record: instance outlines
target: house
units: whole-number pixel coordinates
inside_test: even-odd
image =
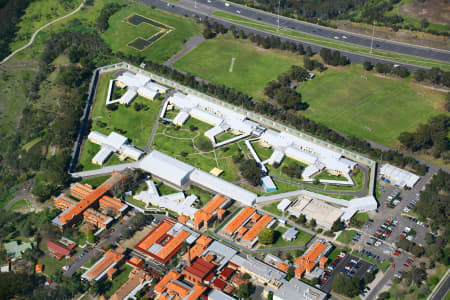
[[[12,242],[4,243],[4,245],[3,245],[6,251],[9,260],[14,260],[22,258],[22,254],[28,249],[32,249],[32,247],[31,243],[20,243],[20,244],[16,241],[10,241]]]
[[[51,240],[47,242],[47,248],[48,250],[55,258],[60,259],[70,256],[72,252],[72,249],[69,248],[62,244],[58,242],[52,241]]]

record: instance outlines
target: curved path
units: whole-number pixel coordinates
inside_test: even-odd
[[[14,51],[0,62],[0,64],[2,64],[6,62],[12,57],[16,54],[32,45],[38,33],[49,26],[72,15],[76,13],[80,10],[81,10],[85,3],[85,0],[83,0],[83,1],[79,6],[78,8],[66,15],[58,18],[42,26],[34,32],[30,40],[27,44],[20,48]]]

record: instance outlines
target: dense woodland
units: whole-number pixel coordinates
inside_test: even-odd
[[[11,51],[9,45],[14,38],[18,28],[16,25],[19,21],[21,17],[24,13],[25,9],[33,0],[0,0],[0,60],[9,55]]]

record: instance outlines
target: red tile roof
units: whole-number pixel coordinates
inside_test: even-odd
[[[64,245],[58,242],[55,242],[50,240],[50,241],[47,242],[47,246],[48,250],[58,257],[64,257],[70,255],[71,251],[71,249],[70,249]]]

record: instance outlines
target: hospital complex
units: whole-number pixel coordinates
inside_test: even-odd
[[[368,195],[345,200],[301,189],[280,194],[267,166],[280,166],[286,157],[305,165],[301,175],[303,183],[312,183],[318,173],[325,172],[340,179],[320,179],[321,184],[351,186],[355,184],[352,177],[359,167],[376,168],[375,162],[348,155],[348,151],[288,130],[278,131],[254,118],[249,118],[246,113],[211,97],[177,88],[173,82],[159,80],[156,75],[129,67],[126,71],[120,70],[110,82],[105,104],[129,105],[138,95],[154,102],[158,95],[165,95],[159,115],[160,121],[182,127],[191,117],[213,126],[204,133],[215,149],[243,140],[249,156],[257,162],[262,172],[262,195],[223,179],[215,172],[208,172],[155,149],[147,152],[135,146],[129,138],[113,131],[106,134],[95,131],[90,132],[85,142],[99,145],[100,149],[92,158],[91,163],[103,166],[112,155],[117,155],[121,161],[128,160],[125,164],[105,167],[90,172],[89,176],[110,174],[109,178],[97,187],[79,183],[73,184],[69,192],[54,199],[54,206],[62,212],[52,221],[62,232],[82,221],[102,232],[130,211],[149,213],[159,210],[167,215],[130,249],[116,248],[106,250],[101,259],[83,273],[82,280],[97,281],[107,278],[113,280],[122,264],[127,264],[133,267],[128,280],[110,299],[129,299],[156,278],[156,283],[153,288],[155,299],[236,299],[231,295],[247,280],[241,275],[249,274],[253,280],[264,287],[264,296],[272,295],[273,299],[326,299],[329,294],[301,280],[319,278],[323,273],[334,245],[323,239],[311,239],[303,254],[289,262],[269,253],[261,260],[237,249],[252,250],[260,248],[259,235],[264,228],[284,228],[282,239],[289,242],[295,241],[302,230],[297,226],[287,225],[288,216],[298,217],[303,214],[308,221],[314,219],[319,227],[329,230],[337,220],[348,222],[354,214],[377,209],[378,204],[369,188]],[[412,187],[419,179],[416,175],[389,165],[381,167],[381,177],[402,187]],[[118,192],[124,189],[131,173],[138,170],[147,175],[142,182],[145,188],[129,195],[142,206],[126,201]],[[154,273],[143,267],[146,259],[165,265],[176,260],[181,267],[163,274]],[[208,192],[213,196],[202,205],[198,195],[189,191],[192,186]],[[255,143],[271,151],[270,157],[262,161],[254,147]],[[265,211],[261,205],[275,202],[281,217]],[[217,143],[216,137],[226,132],[232,133],[232,138]],[[170,193],[161,193],[157,185],[170,186],[174,191]],[[113,99],[117,87],[125,92],[117,99]],[[286,277],[289,267],[295,268],[294,278]],[[82,177],[85,171],[71,174]],[[376,180],[371,174],[370,182]]]

